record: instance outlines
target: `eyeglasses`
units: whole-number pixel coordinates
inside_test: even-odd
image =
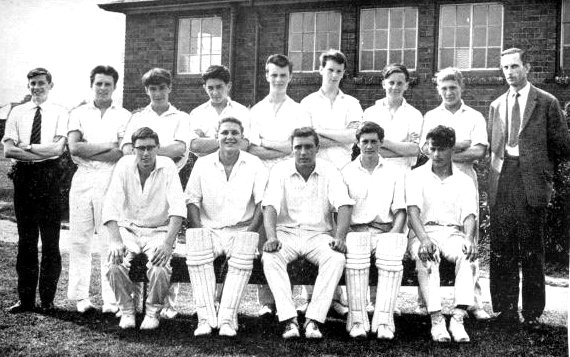
[[[144,153],[146,151],[150,152],[156,149],[156,145],[149,145],[145,146],[139,146],[135,147],[136,150],[142,153]]]

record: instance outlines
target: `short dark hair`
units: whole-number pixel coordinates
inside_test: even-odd
[[[382,72],[383,79],[387,79],[389,77],[393,74],[397,73],[401,73],[404,74],[406,82],[410,81],[409,80],[409,72],[406,67],[402,64],[394,63],[386,65],[383,69]]]
[[[505,50],[501,52],[501,57],[505,56],[506,55],[514,54],[518,53],[523,64],[524,65],[528,63],[528,57],[525,50],[513,47]]]
[[[463,73],[458,68],[452,67],[448,67],[443,69],[436,74],[436,80],[437,84],[444,81],[448,80],[452,80],[457,82],[462,89],[464,85]]]
[[[242,135],[244,132],[244,128],[242,122],[238,119],[234,117],[224,117],[219,121],[217,130],[218,132],[222,124],[227,122],[229,123],[233,123],[239,125],[241,133]]]
[[[268,71],[268,66],[269,64],[273,64],[278,67],[282,68],[287,67],[289,68],[289,73],[292,73],[293,69],[293,64],[289,59],[287,56],[280,54],[273,54],[268,57],[265,68],[266,72]]]
[[[376,123],[370,121],[366,121],[362,123],[362,124],[356,131],[356,137],[357,141],[359,141],[362,134],[376,133],[378,136],[378,138],[381,142],[384,138],[384,131],[382,127]]]
[[[27,77],[28,80],[32,79],[32,78],[37,76],[44,75],[46,76],[46,80],[50,83],[52,82],[52,76],[50,72],[47,69],[39,67],[34,69],[33,69],[28,72]]]
[[[327,62],[330,60],[334,61],[338,64],[344,64],[346,70],[347,63],[347,59],[345,55],[340,51],[335,49],[329,49],[329,50],[325,52],[320,55],[319,59],[321,66],[321,67],[325,67]]]
[[[227,84],[230,82],[231,78],[229,69],[225,66],[221,65],[212,65],[207,68],[207,69],[202,75],[202,79],[204,83],[205,84],[208,79],[219,79],[223,81],[223,82]]]
[[[319,137],[315,130],[313,128],[309,127],[302,127],[300,128],[295,128],[293,132],[290,137],[291,144],[292,144],[295,137],[313,137],[314,142],[317,147],[319,146]]]
[[[147,87],[150,85],[155,85],[166,84],[170,86],[172,82],[172,77],[171,72],[165,69],[161,68],[153,68],[145,73],[142,77],[142,82],[145,87]]]
[[[113,79],[115,87],[116,86],[119,76],[118,72],[112,67],[107,65],[98,65],[91,71],[90,76],[90,83],[91,87],[93,85],[96,74],[101,74],[111,76]]]
[[[453,148],[455,144],[456,140],[455,129],[446,126],[440,125],[427,132],[426,141],[432,140],[432,145],[436,147],[449,148]]]
[[[131,141],[133,146],[135,145],[136,140],[149,139],[154,139],[156,144],[156,145],[160,145],[159,140],[158,134],[148,127],[141,127],[134,132],[131,137]]]

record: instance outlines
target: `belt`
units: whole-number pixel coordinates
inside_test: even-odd
[[[448,227],[452,227],[456,228],[460,230],[462,230],[463,227],[458,225],[450,224],[441,224],[433,221],[429,221],[425,223],[424,226],[437,226]]]
[[[519,159],[519,156],[512,156],[505,153],[504,160],[505,161],[517,161],[518,163]]]
[[[373,228],[381,230],[386,232],[392,229],[393,225],[394,224],[390,222],[388,223],[374,222],[370,222],[372,223],[364,224],[357,224],[351,225],[352,230],[356,230],[360,228]]]
[[[59,162],[59,158],[55,159],[50,159],[42,161],[17,161],[15,165],[19,168],[50,168],[55,167],[57,166]]]

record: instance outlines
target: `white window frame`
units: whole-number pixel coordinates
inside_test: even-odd
[[[561,31],[560,54],[560,68],[564,71],[570,72],[570,63],[564,63],[564,54],[566,51],[570,52],[570,42],[564,44],[564,38],[566,35],[570,36],[570,34],[566,34],[564,27],[565,23],[568,27],[569,32],[570,30],[570,0],[562,0],[561,7]],[[568,21],[564,22],[564,17],[568,17]]]
[[[177,47],[176,54],[177,63],[176,70],[176,74],[201,74],[209,65],[220,65],[223,47],[223,22],[221,16],[210,16],[206,17],[183,17],[178,19]],[[192,23],[199,20],[200,27],[197,46],[196,50],[196,54],[191,53],[189,48],[188,53],[181,53],[181,43],[183,39],[180,32],[183,31],[183,22],[188,20],[188,40],[191,42],[186,46],[191,49],[192,33]],[[219,21],[219,38],[201,32],[204,21],[209,21],[214,20]],[[191,58],[196,56],[198,60],[198,67],[197,71],[192,69]],[[218,49],[214,49],[214,41],[219,42],[219,54],[216,52]],[[207,53],[201,52],[206,48],[209,52]],[[203,63],[207,58],[209,61]],[[187,72],[183,69],[187,67]],[[182,61],[186,61],[184,65]]]
[[[490,2],[488,3],[468,3],[450,4],[440,5],[438,31],[438,69],[443,69],[441,64],[442,36],[442,12],[445,7],[455,6],[470,6],[470,19],[471,19],[469,27],[469,68],[459,68],[463,71],[470,71],[474,70],[479,71],[484,71],[495,70],[499,67],[499,63],[489,65],[487,62],[487,67],[472,67],[473,57],[473,38],[474,26],[472,21],[473,17],[474,7],[480,5],[484,5],[488,6],[493,5],[500,6],[501,8],[500,45],[494,46],[485,46],[486,49],[493,48],[498,48],[500,52],[502,52],[504,39],[504,5],[499,2]],[[453,67],[457,67],[455,60],[455,54]],[[454,43],[454,52],[457,48]],[[457,37],[455,36],[455,42],[457,42]],[[484,47],[475,47],[479,49]],[[457,29],[457,26],[453,27]],[[488,23],[487,28],[488,30]]]
[[[293,72],[308,73],[312,73],[317,72],[320,65],[319,60],[320,53],[327,51],[329,49],[336,49],[340,51],[342,31],[342,16],[341,12],[332,10],[334,11],[313,11],[293,12],[289,14],[288,44],[288,55],[291,60],[291,52],[304,54],[303,48],[299,51],[291,51],[291,34],[300,32],[291,32],[295,30],[291,27],[292,15],[297,15],[302,14],[303,18],[307,14],[311,14],[314,16],[313,41],[313,46],[312,53],[314,54],[312,68],[311,70],[302,70],[299,65],[294,63],[293,68]],[[316,48],[317,42],[317,22],[316,20],[317,14],[329,14],[331,13],[337,14],[339,18],[338,37],[338,44],[329,46],[329,48],[322,50]],[[304,34],[303,30],[302,28],[300,34]],[[326,31],[327,33],[332,31]]]
[[[419,9],[416,7],[404,7],[388,8],[376,7],[374,8],[369,8],[361,9],[360,14],[360,24],[359,35],[361,43],[359,45],[359,72],[381,72],[383,68],[373,69],[362,69],[362,55],[363,51],[362,47],[362,42],[363,26],[362,15],[364,11],[377,10],[388,10],[387,47],[386,49],[387,53],[387,62],[384,66],[392,62],[389,58],[389,54],[392,49],[390,47],[390,36],[392,12],[394,10],[416,10],[416,24],[415,31],[416,29],[415,48],[405,47],[405,33],[406,27],[403,27],[404,30],[402,34],[402,49],[398,49],[402,51],[402,59],[404,55],[403,52],[407,50],[415,50],[415,56],[414,60],[415,66],[412,68],[406,68],[410,71],[416,70],[418,62],[418,53],[419,31]],[[376,43],[376,30],[378,30],[375,22],[372,31],[374,32],[373,43]],[[373,53],[377,48],[372,48]],[[374,15],[374,21],[376,21],[376,17]],[[368,48],[364,51],[370,51]],[[373,63],[374,65],[374,58]]]

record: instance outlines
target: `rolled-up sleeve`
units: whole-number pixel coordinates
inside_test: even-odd
[[[169,217],[174,216],[178,216],[183,218],[187,218],[187,211],[183,193],[181,184],[178,175],[176,166],[174,164],[166,166],[165,170],[168,170],[168,183],[166,195],[167,202],[169,207],[168,210]]]
[[[125,184],[125,174],[126,166],[124,160],[119,160],[113,172],[112,177],[104,199],[102,214],[102,223],[105,224],[110,221],[120,221],[121,217],[121,213],[124,209],[126,197]]]
[[[348,189],[339,171],[331,167],[327,174],[329,182],[328,187],[328,195],[330,203],[337,211],[339,207],[347,205],[351,206],[355,204],[355,200],[351,199],[348,193]]]
[[[268,171],[265,167],[261,161],[259,161],[256,169],[256,173],[253,190],[253,195],[255,204],[261,203],[264,198],[264,194],[268,183]]]
[[[203,195],[202,196],[201,177],[202,167],[203,167],[201,159],[198,159],[191,173],[185,192],[185,201],[186,205],[193,204],[199,207],[202,201]]]
[[[283,198],[284,180],[285,178],[283,170],[279,168],[284,166],[277,164],[279,165],[274,166],[270,173],[269,178],[265,192],[263,198],[262,205],[263,207],[272,206],[276,211],[278,216],[280,214],[281,204],[283,202],[284,196]]]

